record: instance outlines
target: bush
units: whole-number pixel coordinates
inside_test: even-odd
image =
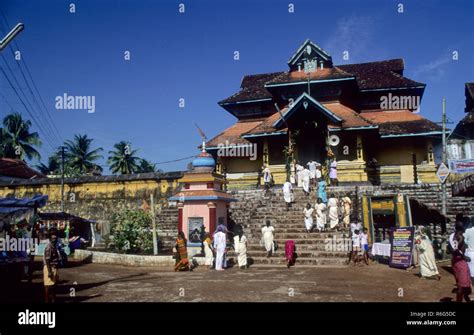
[[[127,209],[113,215],[111,231],[113,238],[114,249],[117,251],[127,253],[152,253],[153,249],[153,245],[152,222],[150,214],[141,210],[129,210]]]

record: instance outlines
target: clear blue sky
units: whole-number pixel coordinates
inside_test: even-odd
[[[196,154],[200,139],[193,123],[198,124],[210,139],[236,120],[218,105],[218,101],[238,91],[242,75],[287,70],[287,60],[307,37],[329,52],[336,64],[363,62],[403,57],[406,65],[405,75],[428,85],[422,102],[422,115],[434,121],[440,121],[442,96],[447,98],[448,116],[455,123],[464,116],[464,82],[474,81],[474,38],[473,34],[474,2],[470,0],[422,1],[385,0],[357,1],[341,0],[321,1],[226,1],[76,0],[0,0],[0,6],[10,24],[24,22],[25,29],[16,40],[44,101],[63,139],[68,139],[77,133],[86,133],[95,140],[95,145],[103,147],[105,156],[115,143],[121,140],[131,141],[134,147],[140,149],[140,155],[154,162],[168,161]],[[92,95],[96,97],[96,113],[90,114],[83,110],[55,110],[55,97],[66,92],[71,95]],[[29,117],[4,77],[0,76],[0,117],[14,109]],[[6,49],[3,54],[19,81],[19,89],[29,93],[10,51]],[[188,160],[157,166],[164,170],[184,169]],[[52,150],[45,142],[41,150],[44,162]],[[350,51],[350,61],[344,61],[341,54],[345,50]],[[122,54],[128,49],[131,53],[131,61],[125,61]],[[186,6],[184,15],[178,12],[178,5],[181,1]],[[450,54],[455,50],[459,52],[459,61],[453,61]],[[180,98],[185,98],[186,106],[183,110],[177,106]],[[397,13],[397,3],[404,3],[404,14]],[[69,13],[70,2],[76,4],[76,14]],[[288,13],[289,2],[295,4],[295,13]],[[240,52],[240,61],[235,61],[232,55],[236,50]],[[6,25],[0,15],[1,28],[5,33]],[[0,67],[6,69],[4,61],[0,58]]]

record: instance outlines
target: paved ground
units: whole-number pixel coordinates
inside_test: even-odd
[[[415,301],[434,302],[453,299],[454,278],[448,271],[448,263],[440,264],[441,281],[420,279],[417,274],[419,270],[409,271],[394,269],[382,264],[373,264],[369,266],[340,268],[268,268],[256,267],[245,270],[234,268],[223,272],[211,271],[201,268],[191,272],[176,273],[167,269],[163,269],[91,264],[79,265],[61,270],[58,301],[69,302],[176,302],[184,301],[201,302],[213,301],[218,302],[239,302],[246,301],[255,302],[306,301],[310,302],[405,301]],[[36,271],[32,285],[23,284],[20,288],[7,287],[7,295],[2,294],[3,299],[14,301],[41,301],[42,280],[41,271]]]

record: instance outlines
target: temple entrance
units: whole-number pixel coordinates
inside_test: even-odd
[[[296,131],[298,133],[295,137],[298,155],[297,159],[303,165],[312,160],[324,164],[327,155],[326,148],[326,144],[327,128],[326,124],[322,125],[316,121],[312,121],[306,120],[301,124],[300,129]]]

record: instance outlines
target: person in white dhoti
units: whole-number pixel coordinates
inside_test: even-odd
[[[211,238],[209,233],[206,233],[205,240],[204,238],[203,245],[205,256],[205,266],[207,266],[211,269],[213,266],[214,257],[212,247],[212,243]]]
[[[328,200],[328,205],[327,203],[328,209],[329,225],[330,229],[335,229],[337,228],[339,223],[338,210],[338,200],[333,193]]]
[[[266,192],[270,189],[271,185],[272,177],[270,168],[267,165],[263,170],[263,175],[265,192]]]
[[[303,190],[307,196],[308,195],[310,194],[310,172],[309,170],[305,168],[301,173],[302,174],[303,182]]]
[[[467,263],[470,271],[471,281],[474,285],[474,227],[472,223],[470,223],[465,231],[463,235],[464,237],[464,242],[466,245],[465,256],[466,256],[471,260]]]
[[[241,269],[246,269],[247,267],[247,239],[244,234],[242,230],[240,230],[238,236],[237,234],[234,238],[234,247],[235,251],[238,256],[238,264]]]
[[[297,185],[299,187],[303,187],[303,177],[302,173],[304,169],[304,167],[303,166],[299,164],[299,161],[296,165],[296,169]]]
[[[310,172],[310,180],[312,185],[315,185],[316,177],[317,165],[318,163],[314,161],[311,161],[307,163],[308,168]]]
[[[289,180],[291,184],[295,184],[296,182],[296,166],[294,160],[290,165],[290,180]]]
[[[344,227],[348,227],[350,223],[350,218],[352,202],[349,196],[347,195],[341,199],[343,213],[343,221]]]
[[[326,210],[327,206],[323,203],[321,198],[317,198],[317,203],[315,207],[316,211],[316,228],[317,228],[319,232],[324,231],[326,226]]]
[[[293,196],[293,187],[291,183],[287,180],[283,185],[282,189],[283,191],[283,196],[287,206],[287,211],[291,207],[291,203],[294,201]]]
[[[267,257],[269,257],[273,254],[274,250],[274,238],[273,231],[274,233],[274,228],[275,227],[271,226],[270,221],[267,221],[265,226],[262,229],[262,239],[265,249],[267,252]]]
[[[435,278],[439,280],[440,276],[437,268],[432,242],[426,234],[424,228],[420,228],[417,233],[417,236],[415,236],[415,245],[417,249],[419,257],[420,272],[421,278]]]
[[[221,227],[218,227],[217,231],[214,236],[214,248],[216,251],[216,270],[220,271],[224,270],[223,267],[224,259],[224,255],[226,251],[226,235],[223,231]]]
[[[304,215],[304,219],[306,231],[309,233],[312,232],[313,228],[313,215],[314,209],[310,206],[312,205],[308,203],[304,209],[303,211]]]

